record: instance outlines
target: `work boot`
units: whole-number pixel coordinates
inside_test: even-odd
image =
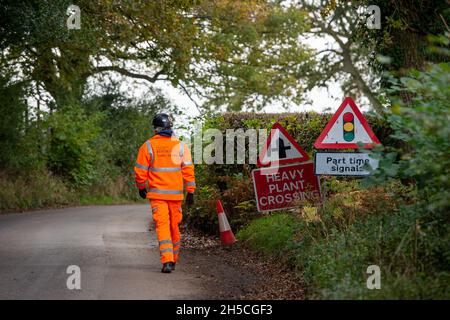
[[[172,267],[173,263],[171,262],[166,262],[168,263],[164,263],[161,271],[163,273],[171,273],[172,269]]]

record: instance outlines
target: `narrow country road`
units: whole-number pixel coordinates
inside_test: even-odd
[[[189,273],[183,266],[183,259],[177,266],[177,270],[171,274],[160,274],[159,252],[148,205],[122,205],[120,206],[90,206],[0,215],[0,299],[202,299],[207,297],[201,278]],[[69,276],[66,271],[70,265],[80,266],[81,272],[81,290],[68,290],[66,283]],[[152,230],[148,232],[149,224]]]

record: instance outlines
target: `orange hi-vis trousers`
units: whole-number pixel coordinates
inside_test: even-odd
[[[179,229],[179,225],[182,219],[182,211],[181,207],[182,201],[151,199],[150,202],[153,214],[153,219],[155,223],[157,236],[159,243],[159,248],[161,257],[161,261],[163,264],[169,262],[177,262],[180,248],[180,240],[181,238]]]

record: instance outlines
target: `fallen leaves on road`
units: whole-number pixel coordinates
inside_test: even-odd
[[[293,300],[304,299],[304,286],[292,270],[277,261],[264,258],[245,247],[242,243],[237,242],[231,246],[225,247],[221,246],[219,238],[205,235],[183,228],[182,232],[184,252],[182,256],[183,261],[198,278],[204,279],[206,288],[211,294],[211,299],[278,300],[288,299]]]

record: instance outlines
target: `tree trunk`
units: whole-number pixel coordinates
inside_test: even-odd
[[[81,51],[74,51],[63,49],[59,49],[60,55],[55,55],[51,48],[48,47],[44,48],[39,48],[37,51],[39,54],[34,72],[34,78],[42,83],[47,91],[54,98],[56,110],[67,106],[79,103],[83,95],[87,79],[82,75],[86,74],[90,66],[89,55]]]

